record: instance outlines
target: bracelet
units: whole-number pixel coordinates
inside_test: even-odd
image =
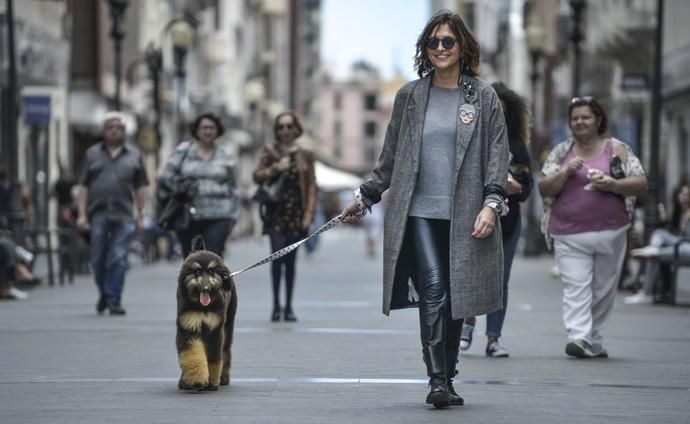
[[[358,208],[360,212],[360,216],[365,216],[367,212],[371,212],[371,205],[368,205],[364,197],[361,192],[361,189],[357,188],[359,189],[354,190],[355,201]]]

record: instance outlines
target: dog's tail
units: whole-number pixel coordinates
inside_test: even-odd
[[[194,237],[191,242],[191,251],[204,250],[206,250],[205,241],[202,235],[199,234]]]

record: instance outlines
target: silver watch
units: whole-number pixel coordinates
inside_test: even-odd
[[[495,213],[499,216],[501,215],[502,211],[502,207],[500,203],[495,201],[491,201],[491,202],[486,203],[485,207],[486,206],[494,210]]]

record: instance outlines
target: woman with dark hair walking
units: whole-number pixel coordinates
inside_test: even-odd
[[[388,197],[384,223],[383,292],[383,312],[388,315],[391,309],[418,307],[423,358],[429,379],[429,390],[425,403],[439,407],[462,405],[464,401],[453,388],[452,380],[456,373],[462,318],[485,314],[500,309],[502,305],[503,257],[499,216],[506,213],[505,189],[509,159],[508,138],[500,101],[492,87],[479,79],[479,45],[459,15],[444,10],[433,16],[420,34],[416,46],[415,66],[420,78],[405,85],[398,91],[379,160],[370,177],[356,192],[354,201],[342,210],[344,222],[353,223],[388,190]]]
[[[487,342],[484,354],[489,357],[508,357],[510,352],[499,343],[505,318],[508,299],[508,284],[510,277],[513,260],[521,231],[521,220],[520,203],[525,201],[530,195],[533,185],[530,156],[527,147],[527,142],[529,138],[529,113],[525,101],[514,91],[509,89],[505,84],[499,82],[491,84],[500,99],[506,123],[511,157],[506,187],[509,211],[507,215],[501,217],[502,242],[504,254],[503,289],[503,303],[501,309],[487,314],[486,319],[486,330]],[[460,348],[463,352],[471,347],[473,331],[476,321],[475,317],[465,318],[462,328]]]
[[[258,184],[278,178],[282,175],[286,175],[286,181],[283,187],[281,200],[275,209],[264,215],[264,223],[263,234],[270,235],[271,251],[274,252],[298,241],[304,237],[315,216],[317,194],[314,167],[314,157],[311,152],[299,146],[296,141],[303,131],[300,121],[293,112],[283,112],[276,117],[274,125],[275,144],[264,147],[257,167],[253,175],[254,181]],[[271,271],[273,295],[273,308],[270,321],[280,321],[281,315],[286,322],[293,322],[297,320],[292,307],[292,302],[296,271],[296,261],[297,249],[283,257],[271,263]],[[285,273],[285,305],[282,309],[280,302],[280,285],[283,269]]]
[[[163,184],[176,193],[184,192],[190,200],[186,206],[189,212],[187,220],[175,230],[182,246],[184,258],[190,253],[193,238],[198,235],[204,236],[205,248],[223,257],[226,241],[231,232],[239,214],[239,202],[236,192],[237,185],[236,174],[236,161],[234,155],[226,145],[217,144],[217,139],[223,135],[224,129],[220,119],[210,112],[197,116],[191,126],[191,132],[194,140],[180,143],[170,156],[160,177],[159,184]]]

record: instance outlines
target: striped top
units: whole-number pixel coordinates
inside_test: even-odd
[[[234,223],[237,219],[240,211],[237,193],[236,162],[234,155],[228,147],[217,143],[209,160],[202,158],[198,153],[197,142],[187,142],[180,143],[167,161],[160,178],[173,188],[176,177],[189,177],[198,181],[198,191],[192,202],[192,220],[221,219],[228,218]],[[184,160],[181,166],[179,165],[184,156]]]

